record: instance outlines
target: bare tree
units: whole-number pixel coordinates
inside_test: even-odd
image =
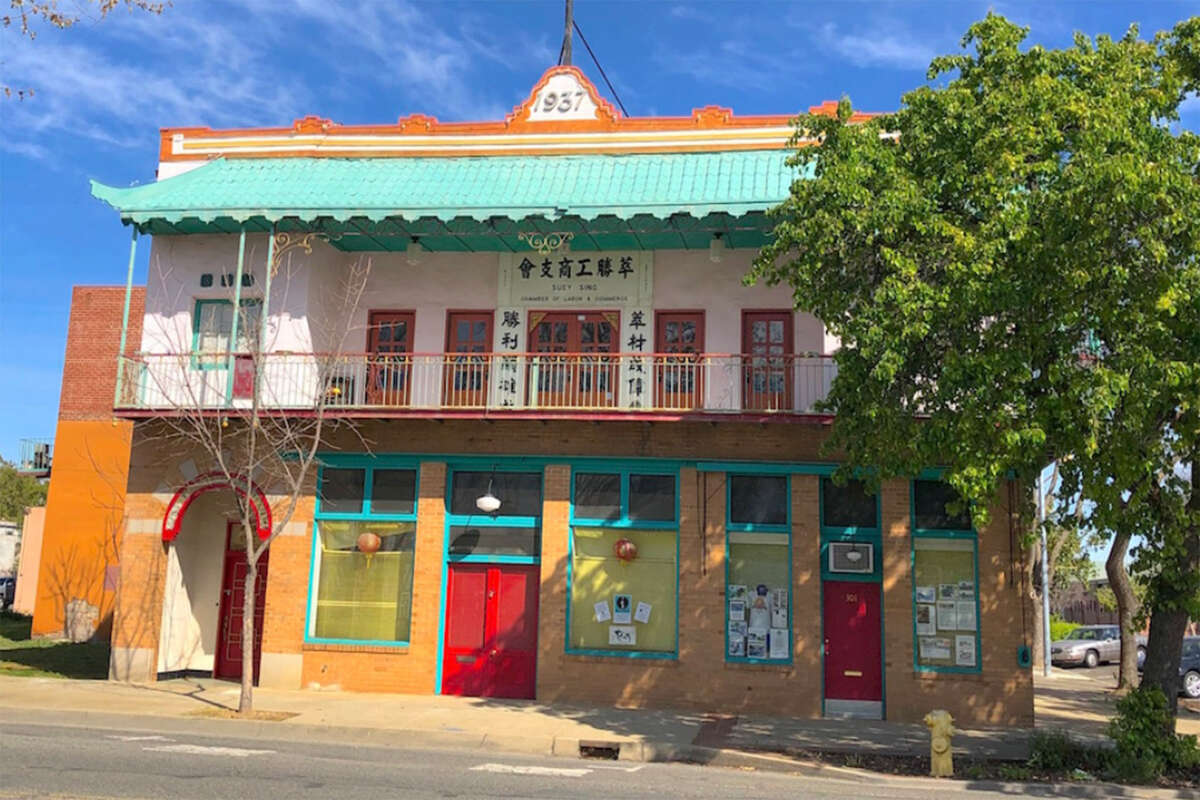
[[[335,426],[358,431],[352,423],[329,415],[330,409],[348,402],[344,393],[353,361],[345,356],[345,345],[354,326],[372,264],[362,258],[345,267],[334,290],[321,293],[319,308],[308,309],[310,335],[327,346],[299,354],[278,352],[273,345],[280,326],[271,331],[271,317],[264,305],[246,303],[237,279],[227,281],[232,299],[232,316],[245,336],[230,334],[227,352],[193,352],[192,342],[182,342],[179,329],[165,323],[154,342],[158,346],[174,341],[168,354],[141,354],[136,364],[143,404],[157,409],[163,443],[179,454],[199,455],[233,491],[228,493],[236,508],[236,524],[243,537],[247,564],[242,612],[243,658],[238,713],[247,714],[253,711],[255,589],[262,557],[293,518],[300,500],[311,493],[320,447]],[[266,304],[285,299],[295,272],[290,255],[297,247],[311,253],[314,235],[277,234],[266,266],[275,288],[262,295]],[[260,485],[270,498],[270,528],[263,527],[263,509],[256,508],[256,490]],[[160,286],[168,286],[169,271],[157,264]],[[255,261],[252,249],[247,255],[248,263]]]

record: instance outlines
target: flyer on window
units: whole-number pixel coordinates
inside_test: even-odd
[[[937,599],[936,592],[936,587],[932,586],[917,586],[915,592],[915,599],[917,603],[935,603]]]
[[[730,600],[728,604],[729,612],[729,618],[731,621],[736,620],[745,620],[746,604],[744,600]]]
[[[788,590],[785,588],[777,588],[772,590],[771,595],[771,628],[787,628],[789,625],[788,602]]]
[[[767,633],[765,629],[752,629],[748,630],[746,641],[746,656],[752,658],[767,658]]]
[[[729,600],[746,600],[748,596],[748,588],[746,585],[730,584],[727,590]]]
[[[746,636],[748,629],[747,623],[743,620],[739,620],[735,621],[731,620],[728,624],[728,628],[730,636],[740,636],[744,638]]]
[[[949,660],[953,655],[951,650],[952,644],[950,638],[921,638],[919,641],[919,657],[923,660]]]
[[[936,610],[934,605],[930,604],[918,604],[916,608],[916,627],[918,636],[931,636],[936,634]]]
[[[789,633],[787,629],[772,628],[769,632],[769,658],[774,659],[787,659],[789,656]]]
[[[974,599],[975,595],[975,585],[973,581],[962,580],[958,582],[957,597],[960,599]]]
[[[745,636],[740,634],[735,634],[731,632],[728,639],[728,657],[743,658],[746,656],[746,643]]]
[[[939,600],[953,600],[956,598],[957,588],[956,584],[940,584],[938,594]]]
[[[607,601],[601,601],[594,604],[594,609],[596,621],[601,623],[609,621],[611,619],[611,615],[609,605]]]
[[[974,635],[960,635],[955,637],[955,661],[956,665],[961,666],[973,667],[976,663],[976,643]]]
[[[652,608],[651,604],[642,601],[638,601],[634,615],[634,619],[636,622],[644,624],[649,623]]]
[[[619,625],[611,625],[609,628],[609,645],[629,646],[636,645],[636,628],[631,625],[627,626]]]
[[[632,623],[632,617],[633,605],[631,595],[625,594],[616,594],[613,599],[613,622],[618,625],[627,625]]]
[[[965,630],[974,631],[976,628],[976,612],[975,601],[973,600],[960,600],[956,602],[957,626],[959,630]]]
[[[952,600],[948,601],[939,601],[936,605],[936,622],[938,630],[956,630],[958,626],[956,608],[956,602]]]

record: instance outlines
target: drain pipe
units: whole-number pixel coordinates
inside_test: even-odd
[[[1051,646],[1050,621],[1050,590],[1048,564],[1048,549],[1045,523],[1046,515],[1046,500],[1043,488],[1043,470],[1037,476],[1037,517],[1040,531],[1041,543],[1041,573],[1042,595],[1043,639],[1043,675],[1049,677],[1052,671],[1050,650]]]

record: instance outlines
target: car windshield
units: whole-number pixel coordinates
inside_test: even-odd
[[[1100,639],[1101,630],[1093,628],[1077,628],[1069,633],[1066,638],[1068,640],[1077,640],[1094,641]]]

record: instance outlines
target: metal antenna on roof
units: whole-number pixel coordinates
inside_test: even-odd
[[[572,33],[574,25],[573,20],[573,0],[565,0],[565,24],[564,35],[558,63],[561,65],[572,65]]]

